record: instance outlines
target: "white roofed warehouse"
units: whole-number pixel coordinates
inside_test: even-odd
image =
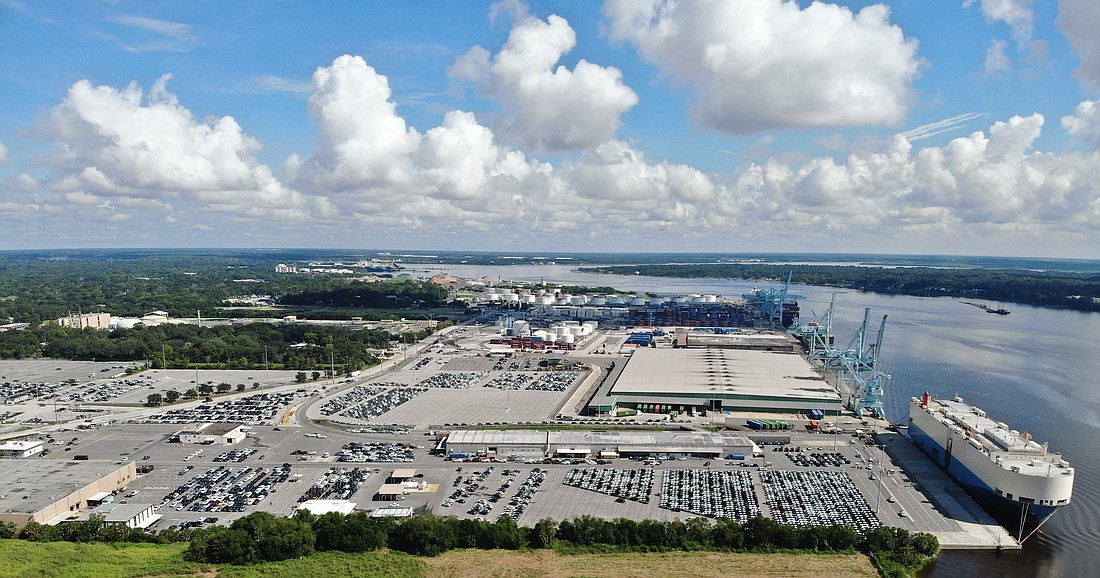
[[[839,393],[801,355],[791,352],[753,349],[711,348],[682,348],[670,349],[638,348],[630,357],[612,385],[598,393],[590,402],[589,406],[605,409],[609,407],[632,409],[648,413],[697,413],[703,410],[766,413],[800,414],[816,408],[832,414],[840,405]]]

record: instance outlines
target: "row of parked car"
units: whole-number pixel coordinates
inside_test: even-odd
[[[652,469],[583,468],[585,469],[573,468],[568,471],[564,479],[564,484],[594,492],[615,496],[621,501],[630,500],[645,504],[649,502],[649,498],[653,488],[654,473]]]
[[[874,512],[846,472],[833,470],[768,470],[760,472],[763,487],[773,519],[784,524],[800,526],[823,525],[851,525],[861,535],[881,525]]]
[[[204,472],[181,485],[167,495],[162,503],[162,507],[172,507],[177,511],[185,510],[195,512],[243,512],[247,506],[259,504],[274,488],[276,484],[287,481],[291,471],[290,463],[274,468],[233,468],[222,466]]]
[[[726,517],[743,524],[760,513],[751,472],[738,470],[674,469],[664,471],[660,491],[660,507],[677,512],[684,511],[707,517]]]
[[[172,409],[166,412],[152,415],[142,420],[142,423],[167,423],[174,424],[207,423],[239,423],[256,424],[271,422],[277,414],[293,402],[296,393],[261,393],[241,398],[211,403],[205,403],[193,408]]]

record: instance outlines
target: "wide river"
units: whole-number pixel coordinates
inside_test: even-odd
[[[886,384],[885,407],[890,420],[905,421],[909,399],[927,390],[940,398],[958,395],[987,411],[991,417],[1049,443],[1053,451],[1060,452],[1076,469],[1073,503],[1059,512],[1019,551],[1001,553],[944,551],[935,564],[920,573],[922,577],[990,576],[1037,577],[1100,576],[1100,314],[1003,304],[1012,314],[1004,316],[990,314],[952,298],[892,296],[852,291],[837,294],[834,327],[838,346],[846,346],[862,321],[864,308],[871,308],[873,331],[887,314],[887,328],[880,360],[884,371],[892,377]],[[562,265],[488,266],[447,265],[444,271],[462,278],[485,276],[492,280],[539,281],[596,286],[673,296],[695,293],[737,297],[756,286],[751,282],[717,279],[692,279],[584,274]],[[791,293],[800,295],[801,320],[805,323],[826,312],[833,289],[813,286],[792,286]]]

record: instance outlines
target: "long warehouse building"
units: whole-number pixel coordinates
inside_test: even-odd
[[[703,410],[763,413],[804,414],[820,409],[827,414],[835,414],[840,407],[840,397],[836,389],[814,370],[804,357],[795,352],[711,347],[707,348],[639,348],[628,358],[613,384],[600,390],[589,403],[590,413],[607,413],[617,408],[633,409],[648,413],[698,413]]]

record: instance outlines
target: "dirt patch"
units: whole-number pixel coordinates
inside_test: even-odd
[[[746,578],[755,577],[784,578],[806,578],[824,576],[848,578],[874,578],[878,575],[868,558],[862,555],[766,554],[689,553],[683,552],[652,554],[562,555],[546,550],[531,552],[465,550],[449,552],[438,557],[425,559],[428,566],[428,578],[602,578],[650,578],[656,576],[675,576],[679,578]]]

